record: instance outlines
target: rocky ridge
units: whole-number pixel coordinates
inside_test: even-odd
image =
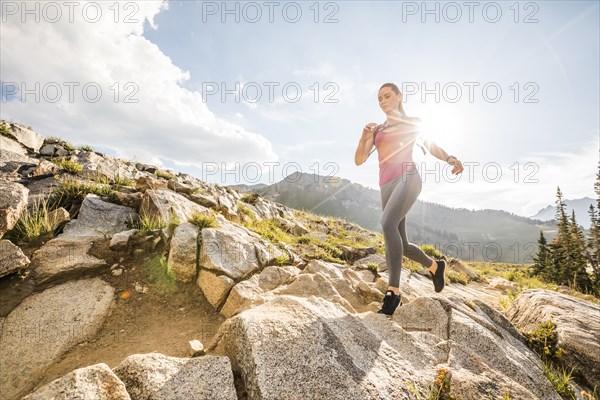
[[[494,307],[501,292],[482,285],[450,284],[438,295],[424,271],[404,269],[400,278],[404,304],[391,319],[376,313],[388,284],[384,258],[378,235],[352,224],[293,210],[278,203],[147,165],[110,157],[86,148],[78,148],[57,138],[47,138],[19,124],[0,122],[0,283],[4,283],[0,321],[0,391],[6,399],[82,398],[91,399],[293,399],[320,398],[401,399],[426,398],[437,390],[461,398],[561,399],[546,377],[540,357],[529,348],[522,330],[532,330],[551,317],[555,322],[566,365],[571,366],[587,389],[599,384],[600,346],[600,308],[590,302],[541,290],[526,291],[511,303],[506,315]],[[115,284],[143,267],[145,258],[157,255],[167,283],[172,279],[177,287],[194,287],[224,322],[205,345],[195,346],[189,356],[174,357],[154,352],[128,355],[112,366],[102,362],[79,367],[41,386],[42,375],[75,348],[93,339],[130,295],[147,296],[166,287],[138,281],[124,283],[118,291]],[[35,240],[22,239],[23,217],[42,214],[52,229]],[[450,266],[466,274],[475,273],[456,260]],[[334,244],[327,241],[334,235],[341,239]]]

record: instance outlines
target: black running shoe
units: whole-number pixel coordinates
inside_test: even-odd
[[[434,286],[435,292],[441,292],[445,285],[445,278],[446,260],[436,260],[438,266],[435,275],[429,271],[432,277],[433,282]]]
[[[402,301],[400,295],[396,295],[392,290],[388,290],[385,295],[382,306],[378,313],[382,313],[389,316],[393,315],[394,311],[398,306],[402,305]]]

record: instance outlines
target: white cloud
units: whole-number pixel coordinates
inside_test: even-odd
[[[331,76],[334,72],[332,65],[328,62],[326,62],[315,68],[296,69],[292,71],[294,75],[305,76],[327,77]]]
[[[280,122],[293,122],[293,121],[309,123],[313,118],[313,114],[311,114],[310,110],[287,109],[275,108],[274,102],[265,107],[261,107],[256,110],[256,115],[264,119],[269,121]]]
[[[332,146],[337,143],[333,140],[321,140],[317,141],[309,141],[303,142],[293,145],[287,145],[281,146],[284,155],[288,152],[306,152],[307,150],[311,150],[316,147],[325,146]]]
[[[140,1],[133,16],[135,23],[123,22],[124,18],[131,13],[132,9],[121,10],[119,23],[115,23],[113,10],[108,8],[113,2],[95,2],[102,6],[102,16],[97,23],[85,22],[81,13],[84,2],[75,10],[73,23],[69,22],[67,8],[63,9],[62,18],[57,23],[36,22],[30,17],[22,24],[20,15],[5,15],[0,42],[2,50],[1,70],[3,83],[15,82],[30,90],[39,82],[40,89],[49,83],[62,89],[62,94],[56,103],[49,102],[46,95],[36,102],[30,94],[23,102],[14,100],[2,104],[2,117],[22,122],[47,135],[61,136],[77,144],[83,143],[115,149],[119,156],[158,163],[159,159],[175,161],[183,165],[197,165],[203,161],[272,161],[278,159],[270,143],[264,136],[217,117],[209,110],[200,93],[185,89],[181,85],[190,79],[189,72],[181,70],[153,43],[142,36],[146,20],[152,27],[156,15],[168,7],[165,1]],[[102,91],[96,103],[87,102],[82,94],[82,87],[87,84],[97,85]],[[68,82],[76,82],[73,101],[69,101]],[[128,95],[138,103],[123,102]],[[119,98],[114,101],[117,87]]]
[[[248,108],[253,109],[253,110],[258,108],[258,104],[254,101],[249,101],[243,100],[242,103],[246,105]]]
[[[325,62],[315,67],[291,70],[292,74],[302,78],[291,82],[280,82],[280,86],[276,87],[274,100],[265,107],[259,108],[256,115],[269,121],[280,122],[303,122],[313,124],[324,120],[331,121],[338,118],[346,112],[343,108],[350,107],[360,102],[366,97],[372,96],[376,102],[376,92],[372,93],[376,84],[364,84],[364,75],[358,66],[353,66],[346,69],[336,69],[331,62]],[[283,89],[285,84],[289,84],[288,89]],[[336,111],[332,112],[335,107]]]

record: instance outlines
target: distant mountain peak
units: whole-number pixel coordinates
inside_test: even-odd
[[[595,200],[588,197],[577,199],[568,199],[564,200],[566,208],[567,215],[570,216],[572,211],[575,210],[576,219],[577,223],[587,229],[591,226],[591,220],[588,212],[590,204],[595,204]],[[540,210],[534,215],[529,218],[544,221],[549,221],[555,219],[556,213],[556,205],[548,205],[548,206]]]

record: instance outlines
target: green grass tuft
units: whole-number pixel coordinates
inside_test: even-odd
[[[168,219],[166,222],[166,227],[168,231],[169,236],[173,235],[174,231],[181,222],[179,218],[176,213],[170,211]]]
[[[506,313],[510,305],[517,297],[519,293],[513,290],[509,290],[507,293],[507,297],[506,298],[502,298],[500,299],[500,303],[501,309],[503,313]]]
[[[237,206],[238,210],[243,217],[243,220],[249,219],[248,220],[252,221],[256,219],[252,210],[240,200],[237,201]]]
[[[60,207],[64,207],[68,209],[75,202],[81,202],[90,193],[100,196],[108,196],[111,189],[110,186],[100,184],[92,182],[83,181],[73,178],[62,178],[59,182],[51,196],[50,203],[52,209]]]
[[[94,175],[89,178],[95,182],[98,183],[111,186],[113,190],[118,190],[118,186],[126,186],[135,187],[136,182],[134,180],[122,177],[117,173],[113,177],[109,177],[103,174],[99,173],[95,173]]]
[[[575,393],[571,384],[570,383],[572,379],[572,374],[573,368],[569,371],[565,368],[554,366],[552,362],[547,361],[543,361],[544,374],[548,380],[553,386],[559,395],[564,399],[576,399]]]
[[[450,282],[455,283],[459,283],[464,285],[468,285],[470,282],[470,278],[466,275],[465,274],[454,271],[448,271],[447,273],[447,277]]]
[[[274,258],[275,265],[276,265],[280,266],[288,264],[292,263],[291,262],[290,257],[287,255],[279,255]]]
[[[135,187],[136,182],[132,179],[121,177],[121,176],[117,174],[112,179],[112,185],[116,187],[121,186]]]
[[[369,262],[365,265],[365,269],[371,270],[372,271],[376,273],[379,271],[379,265],[373,262]]]
[[[243,224],[245,227],[259,234],[265,239],[275,243],[282,242],[290,244],[294,241],[291,236],[281,229],[280,223],[277,219],[273,218],[268,218],[270,219],[248,221],[244,221]]]
[[[256,193],[247,193],[242,196],[241,201],[250,204],[256,204],[260,198],[260,196]]]
[[[209,212],[194,212],[191,217],[188,218],[188,222],[192,223],[201,229],[206,228],[213,228],[218,227],[218,223],[215,217]]]
[[[414,262],[414,261],[407,258],[403,258],[402,266],[413,272],[417,272],[422,271],[423,267],[421,264]]]
[[[68,142],[69,141],[65,141],[61,143],[62,147],[66,150],[70,152],[71,152],[75,150],[75,148],[72,143]]]
[[[167,227],[168,225],[167,221],[164,221],[160,216],[156,215],[149,215],[145,213],[140,213],[138,217],[137,221],[130,220],[130,224],[132,228],[137,229],[144,233],[150,233]]]
[[[307,235],[304,235],[300,236],[295,239],[296,243],[301,244],[307,244],[312,243],[313,239],[313,238]]]
[[[16,140],[16,138],[15,136],[7,125],[3,123],[0,123],[0,135],[7,137],[11,139]]]
[[[69,173],[75,175],[79,174],[83,169],[83,166],[80,164],[78,162],[66,159],[51,159],[50,161],[52,162],[59,167],[63,169]]]
[[[434,246],[426,244],[420,246],[424,253],[431,257],[435,259],[441,259],[442,257],[442,253],[435,248]]]
[[[153,289],[161,295],[167,295],[177,291],[177,283],[173,272],[169,270],[166,258],[156,255],[142,265],[143,278],[148,281]]]
[[[48,217],[50,211],[47,199],[42,199],[35,202],[31,209],[27,209],[23,212],[15,225],[10,231],[5,234],[5,238],[12,240],[16,242],[21,241],[31,242],[40,239],[44,239],[51,236],[57,224]]]
[[[155,172],[155,175],[158,177],[165,178],[163,179],[169,180],[173,179],[175,176],[175,175],[167,171],[159,169],[158,168]]]

